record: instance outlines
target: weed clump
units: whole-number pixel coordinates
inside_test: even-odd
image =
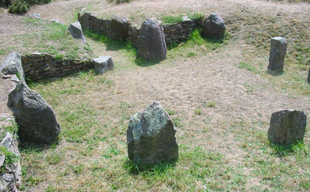
[[[52,0],[0,0],[0,7],[4,7],[8,8],[8,12],[11,13],[15,13],[19,14],[26,13],[29,9],[31,5],[40,4],[46,4],[50,2]]]

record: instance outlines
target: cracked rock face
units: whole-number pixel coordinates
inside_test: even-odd
[[[61,128],[57,121],[54,113],[52,109],[43,98],[42,96],[35,91],[31,90],[25,83],[21,82],[16,85],[14,90],[9,94],[8,103],[8,107],[12,110],[15,120],[19,127],[18,132],[19,138],[22,143],[47,144],[51,144],[57,139],[60,132]]]
[[[306,125],[307,118],[303,111],[291,110],[284,110],[282,111],[274,112],[271,117],[270,123],[270,127],[268,131],[268,136],[271,141],[272,142],[278,144],[284,145],[288,145],[294,143],[298,141],[302,141],[304,137],[305,133]]]
[[[148,106],[144,111],[137,113],[131,117],[127,132],[128,156],[130,160],[144,164],[155,164],[164,161],[170,161],[178,159],[178,146],[175,135],[176,130],[170,117],[167,113],[158,102],[154,102],[153,104]]]
[[[138,52],[140,56],[146,60],[156,61],[160,61],[165,59],[166,58],[167,50],[165,39],[164,31],[161,22],[159,21],[155,18],[149,18],[151,19],[146,19],[143,23],[141,27],[139,35],[137,39],[138,43]]]

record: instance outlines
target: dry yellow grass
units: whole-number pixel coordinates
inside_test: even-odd
[[[190,44],[191,46],[182,45],[178,48],[168,51],[168,58],[160,63],[146,67],[137,66],[134,58],[124,51],[116,51],[106,50],[106,46],[91,39],[86,39],[97,55],[111,55],[115,63],[115,69],[106,73],[102,76],[96,76],[91,71],[50,82],[43,82],[32,87],[40,93],[54,109],[63,130],[60,137],[60,143],[47,150],[29,149],[22,151],[22,164],[24,168],[24,187],[22,191],[265,191],[306,191],[310,189],[309,160],[309,131],[305,140],[305,147],[295,149],[295,153],[279,157],[269,145],[267,138],[268,123],[272,112],[290,108],[302,110],[309,116],[309,86],[305,81],[306,72],[295,66],[293,55],[294,47],[290,47],[289,65],[285,66],[286,74],[274,77],[267,74],[269,39],[262,36],[271,34],[257,31],[260,27],[269,30],[271,25],[269,21],[280,14],[277,21],[281,25],[293,18],[297,21],[296,26],[309,18],[309,4],[292,4],[257,1],[226,0],[218,1],[170,1],[166,0],[152,1],[143,0],[117,5],[105,2],[78,0],[53,2],[49,5],[34,7],[31,12],[41,12],[44,19],[54,19],[53,10],[64,23],[71,23],[71,17],[75,11],[84,8],[102,16],[114,13],[122,14],[131,19],[138,25],[145,17],[186,14],[190,12],[218,13],[224,18],[231,38],[211,52],[198,45]],[[172,111],[171,116],[177,124],[177,140],[180,146],[180,158],[176,165],[147,172],[136,174],[127,162],[126,131],[130,116],[144,108],[155,100],[159,101],[163,107]],[[196,52],[196,57],[187,57],[187,52]]]

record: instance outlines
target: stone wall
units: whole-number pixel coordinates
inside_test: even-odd
[[[166,45],[168,45],[168,46],[173,42],[179,43],[187,40],[189,34],[199,27],[202,27],[202,22],[200,19],[192,20],[188,19],[179,23],[163,25],[165,36]],[[109,31],[111,20],[112,19],[100,19],[93,15],[89,12],[85,12],[83,15],[79,14],[78,19],[84,29],[91,30],[102,34],[106,36],[107,36]],[[132,25],[131,23],[128,28],[128,33],[129,37],[128,37],[127,41],[132,42],[132,43],[136,48],[137,46],[137,36],[138,38],[140,28]]]
[[[72,73],[76,73],[80,71],[81,70],[87,70],[93,68],[94,65],[92,60],[79,60],[59,59],[55,59],[55,57],[51,55],[47,54],[37,53],[31,53],[33,54],[23,56],[21,57],[22,61],[23,68],[25,73],[26,79],[37,80],[50,77],[61,77]]]
[[[165,36],[166,45],[170,45],[173,42],[179,43],[183,41],[186,41],[189,35],[196,29],[202,26],[201,23],[203,22],[199,19],[195,19],[197,20],[189,20],[173,24],[163,25]]]

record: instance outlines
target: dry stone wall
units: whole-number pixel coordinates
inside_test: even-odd
[[[189,34],[199,27],[202,27],[202,20],[198,19],[194,20],[188,20],[173,24],[171,24],[163,25],[165,36],[166,45],[170,45],[173,42],[179,43],[187,40]],[[102,34],[106,36],[108,35],[110,27],[111,21],[111,19],[102,19],[98,18],[90,13],[91,12],[85,12],[83,15],[79,14],[78,19],[84,29],[88,29]],[[127,41],[132,42],[132,43],[136,48],[137,46],[137,38],[139,35],[140,28],[129,23],[128,29],[128,33],[129,37],[128,36]]]
[[[21,57],[22,61],[23,68],[25,73],[26,79],[37,80],[45,78],[54,77],[61,77],[72,73],[76,73],[82,70],[87,70],[93,68],[94,65],[92,60],[78,60],[62,59],[58,59],[53,56],[48,54],[36,53],[31,53],[33,54],[23,56]]]
[[[186,41],[189,35],[196,29],[200,27],[202,22],[200,19],[195,19],[197,20],[189,20],[173,24],[163,25],[165,36],[165,40],[167,45],[169,45],[173,42],[180,43],[178,42]]]

